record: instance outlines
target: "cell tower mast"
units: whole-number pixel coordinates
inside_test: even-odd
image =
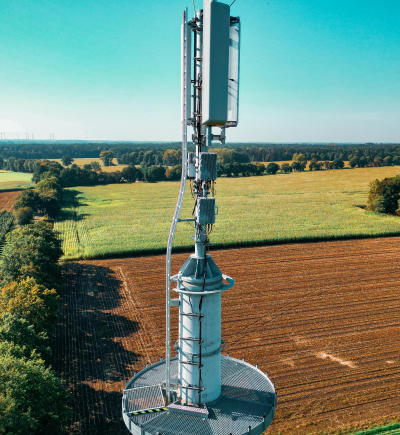
[[[166,276],[166,359],[147,367],[129,381],[123,395],[122,408],[124,421],[131,433],[143,435],[198,435],[261,434],[271,422],[275,411],[276,397],[274,386],[265,373],[245,362],[222,355],[225,345],[221,337],[221,294],[234,285],[234,280],[221,272],[209,253],[209,236],[216,219],[217,211],[214,186],[217,178],[217,155],[207,151],[213,140],[225,144],[225,128],[238,125],[240,29],[240,18],[230,16],[230,6],[215,0],[204,0],[203,9],[197,11],[194,18],[189,21],[187,10],[183,13],[182,30],[182,176],[178,199],[168,241]],[[178,274],[171,276],[171,254],[176,225],[183,221],[193,221],[195,228],[195,251],[181,267]],[[195,203],[192,217],[181,219],[180,215],[187,181],[190,181]],[[178,307],[179,337],[174,346],[178,356],[171,359],[171,338],[170,333],[171,307]],[[187,126],[193,127],[192,141],[195,151],[187,153]],[[176,282],[177,299],[171,299],[170,282]],[[219,134],[214,134],[213,129],[219,128]]]

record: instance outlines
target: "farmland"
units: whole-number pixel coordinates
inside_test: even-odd
[[[27,189],[34,186],[31,180],[33,174],[25,173],[4,171],[0,170],[0,191],[15,190]]]
[[[366,204],[368,186],[371,180],[397,175],[398,167],[378,167],[286,174],[244,178],[219,178],[216,184],[216,198],[221,216],[217,220],[211,239],[214,246],[239,246],[296,241],[305,241],[335,238],[358,237],[400,234],[400,219],[395,216],[381,215],[365,211],[359,207]],[[61,232],[66,259],[91,258],[145,252],[162,252],[165,248],[179,187],[179,182],[163,182],[155,184],[145,183],[123,184],[104,186],[82,187],[66,190],[63,214],[54,227]],[[191,246],[193,229],[187,224],[181,223],[173,246],[182,248]],[[193,202],[188,185],[181,217],[191,217]]]
[[[231,357],[242,358],[268,372],[278,392],[278,407],[273,423],[266,434],[291,434],[334,433],[370,427],[398,419],[400,402],[400,341],[400,302],[398,291],[400,237],[271,246],[212,252],[213,257],[222,271],[236,279],[235,288],[223,294],[222,335]],[[154,363],[164,354],[165,314],[164,310],[165,256],[71,262],[63,265],[64,283],[61,311],[52,342],[53,354],[52,365],[66,380],[73,392],[74,415],[71,424],[71,433],[88,435],[125,433],[120,418],[121,392],[134,370],[140,370],[148,363]],[[175,254],[171,271],[176,272],[188,254]],[[177,313],[173,311],[173,341],[177,333]]]
[[[4,192],[0,192],[0,253],[5,239],[6,234],[13,228],[14,217],[12,213],[12,207],[17,197],[21,192],[20,191]]]
[[[18,191],[2,192],[0,190],[0,211],[4,210],[11,211],[12,211],[13,205],[16,199],[22,191]]]
[[[104,166],[102,159],[93,157],[94,158],[78,158],[74,159],[73,164],[75,164],[80,167],[82,167],[86,164],[89,164],[94,161],[99,163],[103,172],[109,172],[122,171],[123,168],[127,166],[128,165],[118,165],[116,159],[113,159],[114,166]],[[55,161],[61,164],[62,166],[62,162],[61,159],[48,159],[51,161]]]
[[[6,235],[12,228],[14,219],[13,214],[4,210],[0,211],[0,251]]]

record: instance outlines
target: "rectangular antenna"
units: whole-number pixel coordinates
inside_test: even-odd
[[[202,124],[212,126],[224,126],[228,118],[228,82],[229,58],[230,5],[214,1],[208,2],[204,2],[203,25],[203,64],[202,87]]]
[[[181,90],[182,88],[181,97],[182,101],[181,120],[183,123],[184,115],[184,106],[186,102],[187,125],[191,125],[191,121],[189,120],[191,111],[191,102],[192,98],[191,91],[191,65],[192,61],[191,48],[192,47],[191,40],[192,32],[191,28],[187,23],[187,18],[184,24],[183,22],[181,27],[182,37],[182,44],[181,77],[182,83]],[[184,91],[183,93],[184,85],[183,80],[186,80],[186,99],[184,96]],[[186,64],[186,75],[184,70]],[[186,62],[184,61],[186,56]],[[186,33],[185,30],[185,25],[186,27]]]
[[[236,127],[238,123],[239,93],[239,82],[240,48],[240,21],[239,17],[230,17],[230,24],[229,47],[229,64],[228,99],[228,117],[226,127]]]

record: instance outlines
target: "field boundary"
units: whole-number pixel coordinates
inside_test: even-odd
[[[387,423],[382,426],[377,426],[367,429],[361,430],[357,430],[357,432],[352,432],[348,435],[368,435],[389,434],[394,435],[400,433],[400,422],[395,421],[391,423]]]
[[[33,190],[35,189],[33,185],[32,187],[28,187],[26,188],[22,187],[8,188],[4,189],[0,188],[0,193],[4,193],[18,191]]]
[[[369,239],[400,237],[400,230],[395,232],[376,234],[359,234],[318,236],[296,237],[278,240],[274,239],[268,239],[256,241],[246,241],[222,244],[211,244],[211,251],[244,248],[251,248],[265,246],[271,246],[302,243],[314,243],[334,241]],[[61,259],[62,262],[67,262],[83,260],[95,260],[119,258],[142,257],[164,254],[167,248],[147,249],[142,249],[122,251],[117,253],[108,253],[100,255],[90,255],[86,256],[72,257]],[[189,253],[193,251],[194,245],[177,247],[172,249],[172,254],[185,253]]]

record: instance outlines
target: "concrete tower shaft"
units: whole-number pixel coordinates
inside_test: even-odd
[[[224,342],[221,338],[221,293],[231,287],[235,283],[232,279],[222,274],[209,254],[202,258],[193,253],[181,268],[180,273],[171,278],[178,283],[175,291],[179,293],[179,339],[174,346],[178,353],[179,393],[182,404],[193,405],[199,405],[209,403],[218,399],[221,394],[221,352],[224,346]],[[224,285],[223,278],[227,279],[230,284]]]

